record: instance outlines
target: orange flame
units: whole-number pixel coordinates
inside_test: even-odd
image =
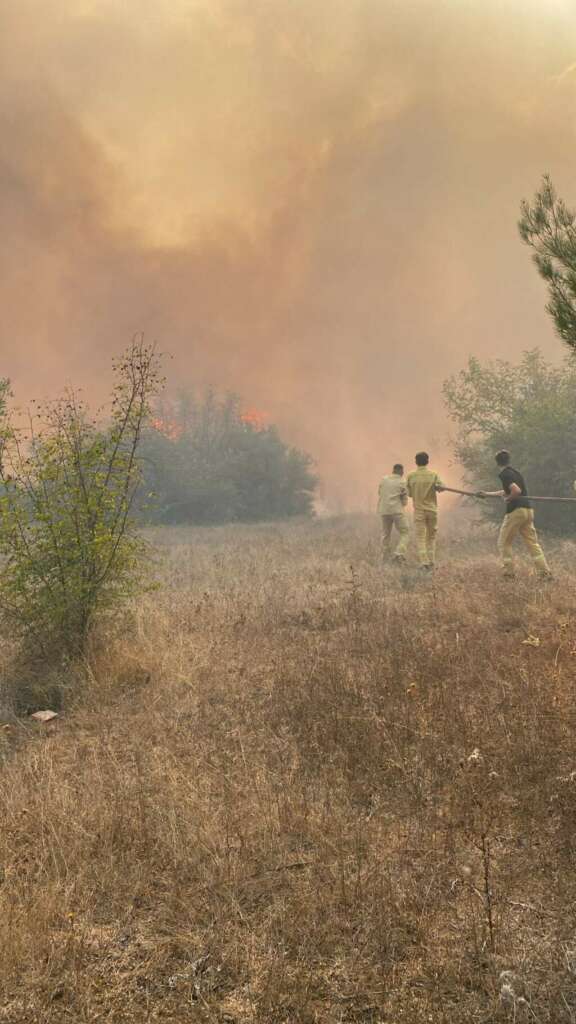
[[[255,409],[249,409],[242,413],[240,417],[242,422],[257,431],[261,431],[267,428],[268,421],[268,417],[266,413]]]
[[[182,435],[184,431],[184,426],[174,420],[164,419],[158,417],[151,420],[151,426],[158,432],[171,441],[177,441]]]
[[[178,441],[184,434],[186,427],[184,423],[173,415],[162,415],[158,414],[150,420],[150,424],[153,429],[172,442]],[[269,421],[268,413],[252,408],[240,413],[239,420],[245,425],[258,432],[263,431],[267,428]]]

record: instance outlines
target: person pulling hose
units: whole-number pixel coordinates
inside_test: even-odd
[[[529,552],[537,575],[544,579],[550,579],[552,575],[539,542],[534,523],[534,513],[523,476],[520,472],[512,467],[510,453],[503,449],[496,453],[495,460],[500,470],[499,476],[503,489],[491,492],[483,491],[476,492],[476,496],[480,498],[502,496],[506,502],[506,510],[498,539],[498,548],[501,559],[504,578],[514,578],[513,542],[517,536],[521,538]]]

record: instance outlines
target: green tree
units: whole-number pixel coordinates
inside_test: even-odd
[[[118,604],[136,589],[142,576],[143,548],[131,511],[140,478],[139,448],[151,401],[161,386],[155,349],[141,340],[136,340],[114,365],[116,380],[107,424],[93,419],[76,393],[70,390],[61,399],[37,407],[24,428],[19,415],[3,410],[0,474],[0,607],[15,629],[30,642],[36,651],[78,653],[84,647],[95,613]],[[4,381],[1,399],[5,400],[7,387]]]
[[[153,491],[157,495],[154,519],[166,523],[190,522],[203,524],[236,521],[248,522],[311,514],[316,481],[311,456],[285,444],[276,429],[242,413],[239,398],[233,395],[219,397],[210,391],[199,399],[187,392],[177,399],[160,405],[146,434],[143,449],[145,464],[145,491]]]
[[[533,249],[533,258],[539,272],[548,285],[549,300],[546,308],[553,320],[558,335],[572,351],[576,351],[576,215],[557,194],[549,176],[545,176],[541,187],[537,192],[532,203],[522,201],[519,229],[522,240]]]
[[[576,474],[576,364],[570,357],[560,367],[546,363],[539,351],[526,352],[518,364],[497,360],[483,365],[475,358],[470,359],[466,368],[446,381],[443,388],[444,398],[449,414],[456,427],[453,450],[456,461],[463,467],[466,484],[472,489],[495,490],[498,484],[494,453],[503,447],[511,451],[513,462],[525,475],[529,490],[534,494],[574,497],[573,484]],[[538,506],[538,524],[554,533],[573,534],[576,528],[576,505],[544,504]],[[503,510],[499,503],[488,499],[480,505],[483,516],[492,521],[500,521]]]

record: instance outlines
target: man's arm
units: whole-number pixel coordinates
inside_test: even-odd
[[[512,500],[512,499],[522,495],[522,489],[514,482],[510,485],[510,489],[506,497],[507,500]]]
[[[499,477],[503,485],[503,488],[493,491],[484,491],[484,490],[477,492],[477,496],[482,498],[489,497],[501,497],[508,500],[508,492],[506,489],[508,485],[509,489],[513,482],[508,478],[513,474],[509,474],[506,467],[499,475]]]
[[[490,492],[480,492],[481,496],[502,496],[508,503],[522,494],[522,489],[513,481],[513,474],[507,466],[499,476],[504,486],[501,490]]]
[[[437,492],[441,492],[445,490],[445,486],[438,475],[436,475],[436,478],[435,489]]]
[[[500,474],[500,479],[503,485],[505,502],[509,502],[522,494],[522,489],[518,486],[514,480],[514,474],[510,467],[505,467]]]

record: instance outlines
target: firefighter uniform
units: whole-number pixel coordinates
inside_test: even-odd
[[[438,474],[427,466],[420,466],[407,476],[407,487],[408,495],[413,499],[414,517],[414,529],[419,562],[422,566],[431,567],[435,564],[435,552],[438,527],[437,487],[442,489],[443,485]]]
[[[382,530],[382,554],[384,558],[390,557],[391,549],[391,540],[394,526],[399,534],[399,539],[394,555],[398,558],[405,558],[409,537],[409,523],[405,508],[408,502],[406,483],[402,476],[393,473],[384,477],[379,486],[377,512],[381,516]]]

